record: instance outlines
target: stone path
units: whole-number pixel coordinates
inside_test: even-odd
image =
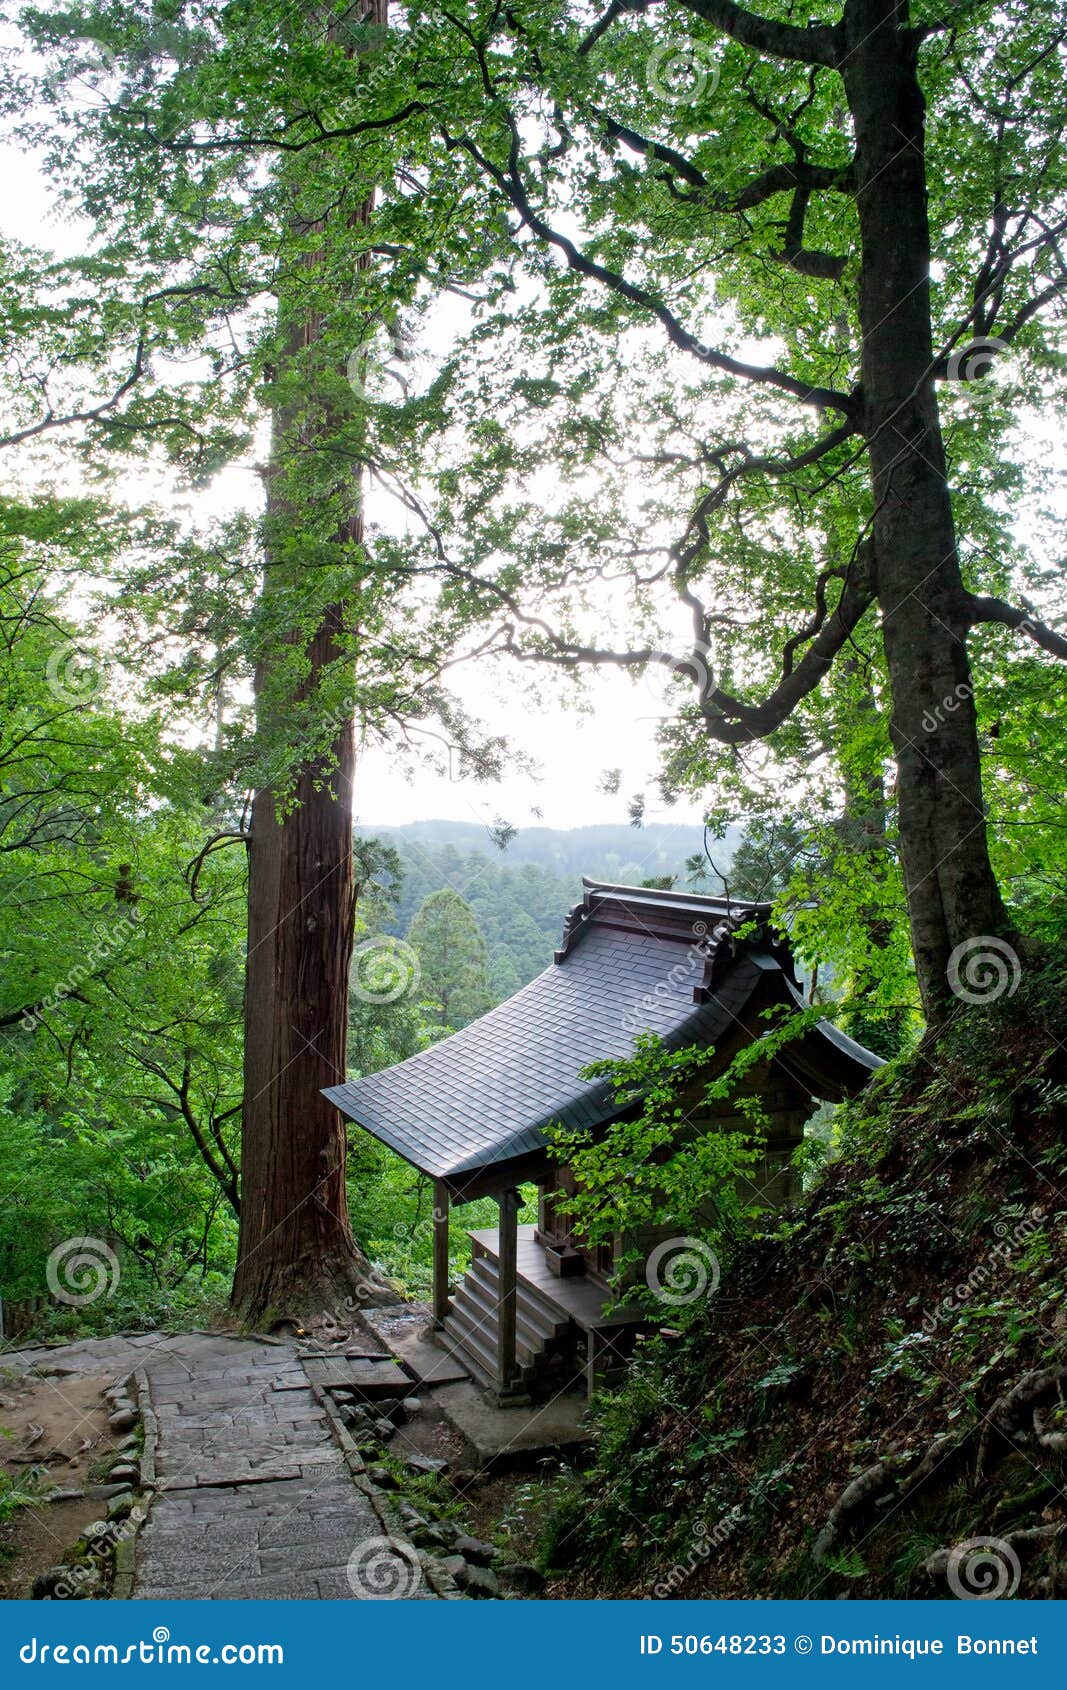
[[[145,1415],[148,1446],[155,1442],[156,1493],[147,1522],[137,1540],[134,1598],[379,1599],[395,1596],[434,1598],[416,1551],[408,1544],[365,1475],[353,1474],[306,1375],[296,1345],[203,1334],[90,1340],[53,1350],[29,1350],[0,1357],[0,1365],[74,1372],[112,1373],[117,1381],[136,1369],[149,1388]]]

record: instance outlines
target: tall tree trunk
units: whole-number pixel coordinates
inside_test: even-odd
[[[934,384],[929,279],[930,251],[923,144],[924,104],[918,79],[916,42],[901,26],[904,12],[897,0],[849,0],[845,15],[848,50],[841,68],[856,133],[862,264],[859,307],[862,341],[862,379],[874,501],[873,540],[892,705],[890,731],[897,759],[899,825],[914,955],[924,1007],[931,1022],[942,1020],[953,1001],[946,974],[952,950],[975,937],[1004,935],[1011,930],[989,859],[963,590]]]
[[[308,1317],[323,1311],[333,1316],[346,1299],[377,1300],[368,1262],[354,1241],[349,1222],[346,1187],[346,1128],[337,1110],[322,1096],[322,1087],[342,1083],[346,1075],[349,975],[354,930],[353,805],[355,738],[352,718],[342,723],[326,760],[298,771],[294,804],[279,816],[276,795],[268,789],[255,793],[250,830],[240,1237],[232,1301],[249,1318],[271,1310]],[[308,673],[297,699],[313,696],[324,671],[343,657],[351,612],[340,603],[328,608],[307,647]],[[293,417],[276,414],[267,528],[287,522],[274,478],[284,481],[284,455],[291,446]],[[288,323],[281,307],[286,358],[298,359],[323,331],[315,312]],[[284,702],[272,696],[270,656],[257,671],[256,692],[262,727],[284,724]],[[361,483],[357,472],[349,486],[352,514],[338,538],[354,547],[362,543]],[[263,596],[292,582],[293,562],[266,559]],[[370,26],[385,27],[389,0],[362,0],[361,17]],[[366,224],[374,208],[369,198],[348,224]]]

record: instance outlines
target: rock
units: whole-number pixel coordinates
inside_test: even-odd
[[[56,1565],[36,1577],[31,1588],[31,1599],[38,1600],[52,1598],[57,1587],[69,1581],[73,1573],[73,1569],[65,1565]]]
[[[497,1558],[498,1552],[492,1544],[476,1539],[461,1531],[454,1538],[455,1552],[463,1556],[468,1562],[481,1567],[487,1567]]]
[[[131,1493],[132,1487],[127,1483],[107,1483],[103,1484],[94,1484],[87,1487],[86,1493],[89,1498],[108,1501],[117,1496]]]
[[[432,1524],[419,1527],[411,1526],[411,1534],[418,1547],[438,1549],[447,1549],[451,1547],[452,1539],[451,1535],[444,1530],[442,1524]]]
[[[378,1418],[373,1421],[372,1429],[377,1438],[382,1442],[388,1442],[393,1436],[396,1429],[392,1422],[384,1418]]]
[[[83,1499],[86,1494],[84,1488],[74,1487],[57,1488],[46,1493],[44,1499],[48,1503],[57,1503]]]
[[[111,1428],[117,1431],[127,1431],[137,1424],[139,1417],[137,1410],[130,1404],[119,1408],[109,1415],[108,1423]]]
[[[387,1420],[394,1427],[403,1425],[407,1417],[405,1405],[402,1399],[394,1397],[385,1397],[374,1402],[374,1409],[377,1415]]]
[[[418,1413],[422,1408],[422,1402],[420,1398],[416,1396],[411,1396],[406,1398],[404,1403],[405,1411],[409,1416]]]
[[[406,1525],[413,1527],[426,1528],[430,1522],[411,1504],[407,1502],[402,1502],[399,1507],[399,1515]]]
[[[107,1517],[109,1521],[124,1518],[130,1511],[133,1505],[134,1494],[131,1490],[123,1494],[115,1496],[109,1503],[107,1511]]]
[[[442,1474],[448,1470],[448,1462],[443,1459],[428,1456],[416,1451],[404,1454],[402,1458],[405,1466],[417,1474],[432,1475]]]
[[[378,1488],[386,1490],[396,1490],[399,1482],[389,1469],[379,1466],[368,1470],[368,1477]]]
[[[131,1432],[123,1437],[117,1442],[115,1447],[117,1452],[127,1452],[135,1450],[139,1447],[140,1440],[136,1432]]]
[[[498,1563],[495,1569],[497,1576],[505,1586],[527,1595],[536,1597],[543,1592],[546,1582],[544,1575],[535,1567],[528,1563]]]
[[[140,1470],[136,1464],[123,1461],[114,1464],[109,1471],[109,1482],[137,1484],[140,1478]]]
[[[461,1556],[455,1555],[447,1558],[444,1564],[450,1570],[458,1588],[474,1598],[493,1598],[499,1595],[500,1588],[498,1579],[494,1573],[485,1567],[473,1565]]]

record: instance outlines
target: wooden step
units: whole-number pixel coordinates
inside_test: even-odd
[[[565,1312],[541,1295],[525,1281],[520,1278],[517,1282],[517,1304],[529,1327],[543,1335],[546,1340],[561,1336],[570,1325],[570,1318]],[[498,1298],[499,1274],[498,1263],[492,1258],[484,1256],[478,1259],[464,1283],[487,1286]]]
[[[483,1312],[455,1299],[448,1318],[454,1321],[461,1332],[475,1338],[491,1352],[495,1372],[496,1358],[497,1330],[495,1319],[491,1322],[487,1320]],[[522,1367],[532,1367],[543,1352],[543,1346],[538,1342],[531,1343],[521,1337],[516,1344],[516,1359]]]
[[[494,1386],[497,1379],[497,1359],[495,1333],[488,1334],[467,1324],[453,1311],[445,1320],[443,1329],[451,1349],[461,1357],[483,1385]],[[518,1377],[521,1382],[527,1383],[534,1369],[518,1354]]]
[[[567,1330],[569,1323],[565,1318],[551,1322],[523,1296],[523,1288],[521,1282],[517,1289],[516,1308],[517,1334],[535,1349],[543,1347],[557,1339]],[[499,1301],[499,1277],[481,1273],[472,1273],[465,1278],[456,1294],[455,1302],[479,1308],[486,1319],[495,1322]]]

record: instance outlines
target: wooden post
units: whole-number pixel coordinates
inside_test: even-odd
[[[433,1304],[434,1326],[440,1329],[450,1311],[449,1284],[449,1220],[450,1198],[448,1188],[444,1181],[435,1180],[433,1187],[434,1212],[433,1217]]]
[[[499,1219],[498,1251],[499,1279],[497,1381],[498,1396],[502,1399],[514,1397],[521,1392],[517,1379],[516,1343],[517,1339],[517,1217],[521,1199],[517,1190],[507,1189],[498,1195]]]

